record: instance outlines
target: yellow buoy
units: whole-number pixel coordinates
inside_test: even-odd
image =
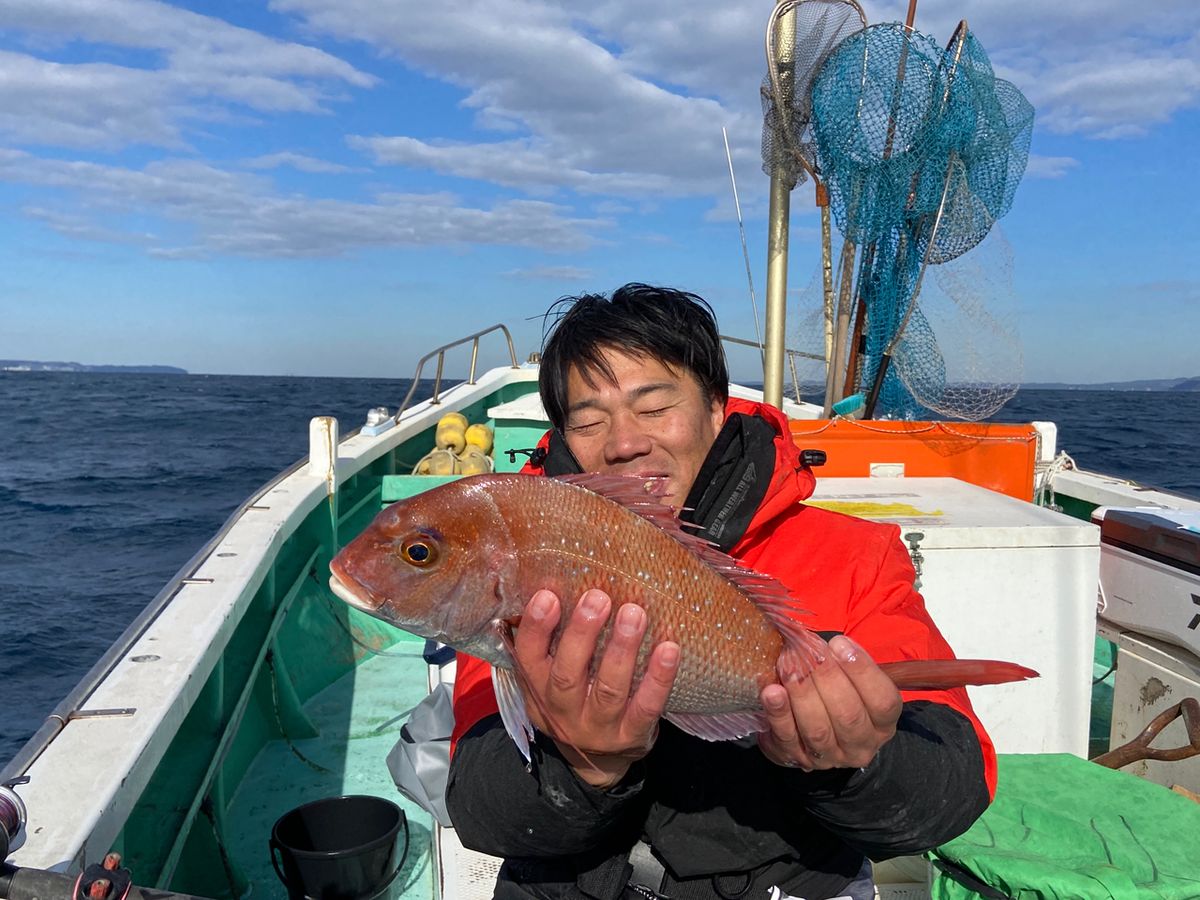
[[[468,427],[465,432],[466,445],[476,447],[485,455],[491,453],[493,446],[493,431],[487,424],[478,423]]]
[[[444,420],[437,425],[435,440],[437,448],[450,450],[456,453],[462,452],[466,445],[465,431],[457,422]]]
[[[466,416],[457,411],[444,414],[438,421],[438,427],[440,428],[445,425],[452,423],[464,431],[468,428],[469,422]]]
[[[434,449],[421,459],[414,469],[414,473],[420,475],[447,475],[458,474],[460,470],[459,460],[455,453],[447,449]]]
[[[465,475],[485,474],[493,470],[493,460],[477,447],[469,445],[459,458],[460,472]]]

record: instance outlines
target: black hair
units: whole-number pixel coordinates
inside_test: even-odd
[[[614,291],[611,298],[596,294],[562,297],[554,303],[545,316],[553,325],[543,344],[538,384],[542,401],[552,425],[561,431],[566,423],[568,373],[575,366],[585,378],[597,373],[610,381],[614,377],[602,354],[613,351],[656,359],[671,368],[685,370],[696,378],[709,402],[719,401],[723,405],[728,398],[728,369],[713,311],[707,302],[694,293],[630,282]]]

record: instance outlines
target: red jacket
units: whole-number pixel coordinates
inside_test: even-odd
[[[765,418],[774,426],[776,459],[770,487],[748,527],[730,554],[747,567],[780,580],[808,615],[797,615],[809,630],[843,632],[861,645],[878,663],[920,658],[951,658],[954,654],[927,612],[921,595],[914,589],[915,573],[897,525],[876,523],[803,504],[815,487],[814,473],[800,463],[799,449],[792,441],[784,415],[772,406],[731,397],[725,414],[740,413]],[[487,663],[459,653],[454,698],[456,723],[451,746],[481,718],[498,712]],[[995,748],[974,713],[964,688],[943,691],[902,693],[905,700],[930,700],[950,706],[971,720],[984,756],[984,771],[989,793],[994,796],[996,777]]]

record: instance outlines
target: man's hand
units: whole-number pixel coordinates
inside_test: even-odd
[[[846,637],[838,635],[829,642],[831,654],[806,678],[770,685],[763,689],[761,697],[771,731],[759,734],[759,745],[764,755],[777,764],[805,769],[864,768],[894,734],[902,708],[902,699],[895,685],[862,648]]]
[[[593,680],[591,668],[599,637],[610,616],[613,601],[602,590],[585,591],[563,631],[554,656],[550,654],[551,640],[562,613],[559,598],[548,590],[536,592],[527,605],[514,640],[516,658],[527,694],[527,710],[536,728],[550,736],[581,779],[596,787],[614,787],[624,776],[632,763],[648,754],[658,734],[658,720],[664,710],[679,665],[679,646],[671,642],[662,642],[653,648],[642,681],[632,691],[638,653],[647,627],[646,613],[634,603],[620,607]]]

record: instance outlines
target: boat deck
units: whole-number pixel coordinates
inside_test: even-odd
[[[310,699],[304,708],[319,734],[315,737],[272,741],[261,751],[247,772],[228,811],[229,855],[251,883],[249,896],[285,900],[287,893],[272,867],[268,842],[275,820],[293,808],[321,798],[350,794],[374,795],[398,802],[408,819],[409,849],[398,883],[402,890],[389,891],[391,898],[409,897],[427,900],[434,895],[431,847],[432,817],[398,793],[384,761],[397,739],[410,709],[426,696],[427,666],[420,654],[424,643],[415,639],[394,644],[385,655],[376,654]]]

